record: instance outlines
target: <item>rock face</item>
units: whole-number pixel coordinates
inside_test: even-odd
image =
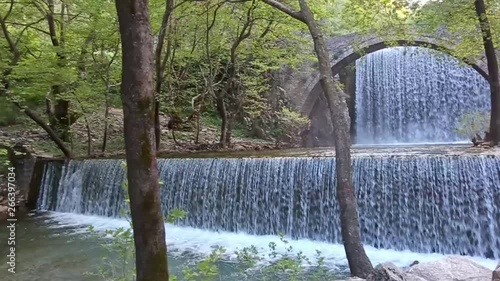
[[[492,277],[492,281],[500,281],[500,263],[499,263],[496,268],[493,272]]]
[[[422,280],[431,281],[491,281],[492,271],[464,257],[458,256],[449,256],[436,262],[422,263],[410,267],[407,273],[411,276],[418,277]]]

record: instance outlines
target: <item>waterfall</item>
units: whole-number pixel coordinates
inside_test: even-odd
[[[416,156],[359,157],[354,159],[354,181],[358,200],[361,231],[365,243],[374,247],[399,250],[408,250],[425,253],[462,254],[500,259],[500,158],[481,156],[472,157]],[[341,242],[339,210],[336,200],[335,158],[326,157],[286,157],[280,158],[218,159],[162,159],[158,161],[159,173],[162,180],[161,191],[162,207],[165,213],[177,207],[187,212],[187,217],[177,224],[216,231],[221,230],[254,234],[276,234],[282,232],[294,238],[306,238],[337,243]],[[119,218],[124,199],[122,185],[124,174],[120,160],[85,160],[81,161],[70,161],[63,166],[57,163],[50,163],[46,165],[38,203],[39,209]]]
[[[465,66],[452,57],[436,51],[417,47],[398,47],[383,50],[367,55],[356,62],[356,129],[357,143],[372,144],[403,143],[424,143],[470,141],[467,137],[458,135],[455,131],[459,126],[460,120],[464,114],[477,113],[487,113],[490,109],[489,86],[487,82],[480,74],[470,67]]]

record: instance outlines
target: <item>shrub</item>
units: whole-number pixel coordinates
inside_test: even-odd
[[[485,132],[488,131],[489,126],[490,114],[483,112],[473,112],[462,115],[458,125],[454,132],[462,136],[470,138],[474,137],[478,134],[483,137]]]
[[[273,133],[274,138],[275,137],[277,142],[290,143],[297,143],[301,141],[300,135],[301,131],[307,126],[309,125],[309,119],[303,116],[299,113],[295,111],[291,110],[287,108],[283,108],[280,112],[277,113],[277,124],[276,128]]]

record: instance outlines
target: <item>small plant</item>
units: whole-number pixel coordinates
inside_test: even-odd
[[[305,127],[309,125],[309,119],[303,116],[297,112],[284,107],[281,111],[277,113],[277,121],[276,128],[273,133],[274,137],[275,137],[277,142],[292,143],[296,143],[300,141],[300,133]]]
[[[8,152],[6,149],[0,148],[0,174],[1,174],[6,171],[9,166],[10,166],[10,162],[8,158]]]
[[[135,252],[133,236],[131,228],[119,228],[115,230],[107,230],[103,233],[97,232],[91,225],[89,228],[90,233],[101,241],[105,240],[101,243],[101,247],[108,253],[102,257],[102,262],[97,271],[98,272],[87,272],[85,275],[96,277],[100,280],[115,281],[134,281],[136,275],[134,266]]]
[[[484,137],[484,133],[488,130],[490,115],[489,113],[479,112],[472,112],[474,113],[469,113],[462,115],[458,125],[454,132],[464,137],[472,138],[478,135]]]
[[[210,281],[220,279],[220,272],[218,264],[222,260],[223,254],[227,251],[222,247],[218,246],[212,251],[210,255],[199,262],[193,267],[186,266],[183,271],[183,279],[191,281],[199,280]]]

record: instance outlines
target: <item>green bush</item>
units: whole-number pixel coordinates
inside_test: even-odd
[[[0,97],[0,127],[3,126],[7,126],[11,125],[16,124],[16,120],[17,120],[20,113],[14,106],[11,102],[10,102],[4,97]]]
[[[290,143],[296,143],[300,142],[300,133],[305,127],[309,125],[309,119],[303,116],[298,112],[289,109],[285,107],[281,111],[277,113],[277,121],[275,125],[275,129],[272,133],[275,138],[277,142]]]
[[[0,148],[0,174],[4,173],[6,172],[8,167],[10,166],[10,162],[8,158],[8,153],[6,149]]]
[[[484,138],[484,132],[488,131],[490,118],[490,114],[483,112],[472,112],[474,113],[469,113],[462,115],[455,132],[461,136],[470,138],[475,137],[477,133]]]

